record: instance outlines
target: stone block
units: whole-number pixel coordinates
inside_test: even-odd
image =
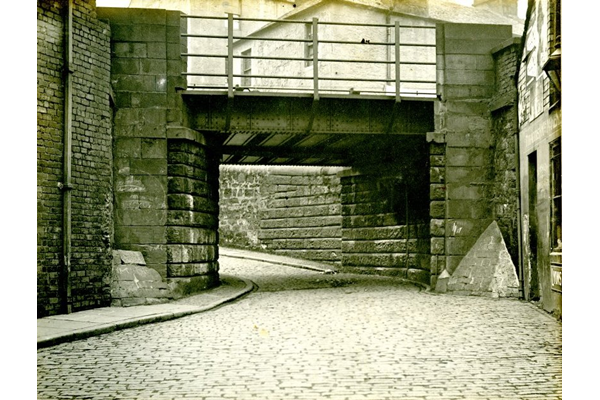
[[[448,218],[455,219],[483,219],[488,218],[491,214],[490,206],[486,200],[452,200],[448,202]]]
[[[422,269],[416,269],[408,268],[406,278],[411,281],[416,282],[423,283],[421,284],[429,285],[430,281],[430,272]]]
[[[478,200],[483,199],[486,191],[485,187],[481,185],[459,184],[454,184],[450,183],[447,185],[448,197],[449,200]]]
[[[123,250],[113,250],[113,266],[118,266],[124,264],[143,265],[147,265],[141,252],[137,251]]]
[[[147,56],[148,58],[157,59],[166,59],[166,49],[167,47],[166,42],[151,42],[146,44],[147,48]]]
[[[491,128],[491,119],[481,116],[468,116],[457,114],[454,115],[448,114],[446,120],[446,128],[451,131],[473,133],[476,135],[487,135]],[[452,146],[451,138],[447,138],[448,146]]]
[[[216,261],[217,257],[217,252],[216,245],[192,245],[174,244],[167,247],[167,262],[171,264],[186,263],[199,263],[203,262]]]
[[[466,183],[481,183],[489,181],[490,176],[490,172],[489,168],[483,168],[480,166],[452,166],[447,168],[446,177],[447,175],[448,182],[457,183],[463,182]]]
[[[112,42],[112,52],[115,57],[126,58],[144,58],[148,57],[148,50],[145,43],[119,42]]]
[[[444,167],[431,167],[430,170],[430,183],[444,183],[446,178],[445,175],[446,171]]]
[[[141,159],[131,160],[129,163],[129,173],[132,175],[162,175],[166,176],[167,172],[167,164],[166,159],[152,158],[147,159]]]
[[[179,26],[167,26],[166,29],[166,42],[170,44],[181,45],[181,37],[180,35],[181,31],[181,27]]]
[[[143,92],[153,92],[158,91],[157,88],[155,76],[141,75],[113,75],[112,78],[113,89],[116,91]]]
[[[446,185],[440,184],[431,184],[430,187],[430,200],[445,200],[446,192]]]
[[[115,143],[114,150],[116,158],[129,158],[127,159],[136,158],[140,158],[142,153],[141,152],[141,140],[138,138],[125,138],[119,137],[115,139]]]
[[[355,241],[343,240],[341,248],[344,253],[397,253],[406,252],[406,245],[407,247],[406,239],[402,239],[398,240],[383,240],[361,241]]]
[[[445,244],[445,239],[440,237],[432,237],[431,240],[431,254],[434,255],[443,255],[446,253]]]
[[[430,230],[431,236],[435,236],[440,237],[445,235],[445,220],[443,219],[431,219],[430,222]]]
[[[130,242],[128,243],[147,244],[162,244],[166,243],[166,230],[164,226],[144,226],[142,227],[138,227],[131,229],[129,234]]]
[[[498,45],[503,42],[506,38],[475,39],[480,33],[473,33],[473,36],[469,39],[446,39],[445,44],[445,50],[447,55],[453,54],[488,55],[491,59],[491,50]]]
[[[173,264],[168,264],[167,267],[168,275],[170,278],[177,277],[188,277],[204,275],[210,274],[214,274],[218,272],[218,262],[209,262],[207,263],[195,263]]]
[[[447,150],[447,167],[487,167],[490,163],[491,151],[487,149],[475,148],[449,147]]]
[[[120,58],[115,58],[111,64],[111,74],[116,75],[134,75],[140,73],[140,59]]]
[[[182,244],[217,244],[217,231],[212,229],[207,229],[176,226],[167,227],[167,239],[169,243]]]
[[[449,83],[444,86],[444,92],[447,101],[458,100],[463,100],[484,99],[489,100],[494,94],[495,87],[491,84],[475,85],[476,84],[464,85]]]
[[[116,223],[119,225],[142,226],[162,226],[166,223],[167,215],[166,210],[162,209],[136,209],[122,210],[116,209]]]
[[[381,267],[396,268],[403,268],[406,264],[406,254],[399,254],[395,253],[385,254],[346,254],[342,253],[342,265],[347,266]]]
[[[163,160],[166,164],[167,150],[167,141],[164,139],[141,139],[141,158],[157,158]]]
[[[167,271],[162,267],[156,267],[159,265],[163,265],[167,262],[166,253],[166,245],[162,244],[131,244],[127,247],[140,252],[143,254],[146,261],[146,266],[155,270],[164,277],[167,276],[163,273]]]
[[[168,206],[170,210],[180,210],[199,211],[212,214],[216,214],[218,210],[218,206],[216,201],[204,197],[189,195],[191,194],[170,194],[167,196]]]
[[[446,210],[446,202],[444,201],[431,201],[430,206],[430,217],[433,218],[445,218]]]
[[[446,39],[461,39],[465,41],[488,40],[495,40],[499,44],[512,37],[512,27],[509,25],[498,25],[476,24],[446,23],[444,26],[444,35]],[[465,49],[469,49],[471,47],[465,44]],[[468,54],[470,53],[465,51],[464,54]],[[491,49],[496,46],[492,46]]]
[[[446,84],[455,85],[493,85],[495,81],[495,72],[486,70],[446,70],[445,78],[446,80]]]
[[[158,59],[148,58],[140,61],[140,73],[150,75],[165,75],[167,72],[167,61],[164,59]]]
[[[166,55],[168,60],[181,60],[181,47],[179,44],[175,43],[167,43],[166,51]]]
[[[168,285],[171,291],[176,298],[189,295],[200,292],[207,289],[218,286],[220,283],[218,274],[217,273],[193,277],[184,277],[168,278]]]
[[[478,148],[489,149],[494,145],[493,140],[491,133],[482,131],[476,132],[453,132],[447,135],[448,137],[448,147],[463,147]]]
[[[445,155],[431,155],[430,158],[430,166],[435,167],[445,167],[446,160],[445,159]]]
[[[168,210],[168,225],[180,225],[187,226],[202,227],[213,228],[218,226],[218,220],[216,215],[208,213],[202,212],[187,211],[179,210]]]
[[[130,94],[131,102],[131,106],[139,108],[167,108],[168,99],[166,93],[146,92],[133,92]],[[166,125],[166,118],[165,123]]]

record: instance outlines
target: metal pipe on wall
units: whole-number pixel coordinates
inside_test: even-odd
[[[59,182],[59,187],[62,191],[63,195],[63,224],[62,228],[63,248],[63,261],[61,275],[61,282],[62,296],[61,308],[64,313],[72,313],[71,279],[70,281],[71,270],[71,221],[72,207],[71,203],[72,175],[72,127],[73,105],[72,98],[73,94],[72,79],[73,46],[72,42],[73,32],[73,0],[67,0],[67,7],[65,13],[65,50],[63,73],[65,97],[64,102],[64,125],[63,148],[63,182]]]

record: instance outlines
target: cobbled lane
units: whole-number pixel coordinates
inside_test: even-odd
[[[529,304],[514,300],[432,294],[389,278],[339,274],[331,275],[261,262],[221,257],[221,272],[250,279],[257,283],[259,290],[236,302],[211,311],[157,324],[147,325],[38,350],[38,399],[408,399],[561,399],[562,382],[561,325]]]

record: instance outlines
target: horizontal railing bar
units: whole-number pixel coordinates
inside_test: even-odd
[[[299,24],[311,24],[313,21],[297,20],[267,19],[261,18],[248,18],[238,17],[232,19],[235,21],[264,22]],[[325,22],[319,21],[318,24],[323,25],[353,26],[374,27],[393,28],[395,24],[380,24],[358,23],[334,22]],[[229,19],[226,17],[209,16],[189,15],[183,15],[182,13],[181,18],[196,19],[226,20]],[[404,25],[400,25],[400,28],[411,29],[437,29],[433,26],[422,26]]]
[[[395,46],[395,43],[383,42],[372,42],[363,44],[362,42],[347,41],[323,40],[318,40],[319,44],[323,43],[324,44],[344,44],[348,45],[377,46]],[[400,43],[400,47],[427,47],[435,48],[437,44],[429,44],[407,43]]]
[[[308,43],[312,43],[312,39],[301,39],[279,38],[263,38],[247,36],[243,37],[241,36],[233,36],[232,39],[237,40],[243,40],[252,41],[250,40],[265,41],[289,42]],[[376,42],[364,43],[352,41],[319,40],[318,41],[319,44],[335,44],[358,45],[362,45],[369,46],[367,45],[390,46],[395,46],[395,43],[383,42]],[[182,37],[198,38],[217,39],[223,40],[228,39],[228,36],[224,35],[191,34],[181,34]],[[435,48],[436,44],[403,43],[401,42],[400,47],[428,47]]]
[[[291,57],[283,57],[261,56],[234,55],[233,59],[256,59],[269,60],[292,61],[311,61],[313,58]],[[357,63],[380,64],[394,64],[394,61],[368,60],[346,59],[319,59],[319,62],[342,62]],[[182,53],[181,56],[188,57],[224,58],[228,57],[225,55],[206,54],[198,53]],[[414,62],[406,61],[399,64],[410,65],[430,65],[435,66],[436,62]]]
[[[314,88],[300,87],[284,87],[262,86],[241,86],[236,89],[241,90],[248,89],[250,92],[258,90],[275,91],[292,91],[311,92]],[[227,86],[203,85],[188,85],[187,88],[200,89],[219,89],[226,90]],[[360,94],[371,93],[381,94],[382,93],[387,94],[394,97],[394,93],[386,92],[388,91],[370,89],[366,90],[357,90]],[[401,91],[401,94],[410,94],[428,96],[435,96],[435,93],[413,90],[414,91]],[[349,89],[341,89],[330,88],[326,89],[320,89],[320,93],[338,92],[341,93],[349,93]]]
[[[375,27],[394,28],[396,24],[378,24],[360,23],[338,22],[333,22],[319,21],[319,25],[324,25],[347,26],[356,26],[371,27]],[[409,29],[429,29],[434,30],[437,28],[434,26],[421,26],[403,25],[399,25],[400,28]]]
[[[232,77],[247,78],[274,79],[288,79],[307,80],[311,80],[314,78],[312,77],[284,76],[269,75],[237,74],[233,74]],[[364,78],[327,77],[321,77],[320,75],[319,80],[340,81],[354,81],[377,82],[394,82],[396,79],[386,79]],[[185,76],[195,76],[218,77],[227,77],[227,74],[196,73],[181,73]],[[436,80],[401,80],[401,83],[436,83]]]

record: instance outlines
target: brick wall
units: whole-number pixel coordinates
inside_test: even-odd
[[[111,126],[112,114],[109,101],[110,85],[110,28],[96,18],[95,1],[75,0],[73,9],[73,54],[72,181],[72,232],[71,283],[73,311],[107,305],[110,300],[105,279],[111,268],[112,210],[112,157]],[[38,43],[38,248],[38,317],[60,313],[63,309],[61,305],[62,223],[62,194],[57,184],[63,181],[62,171],[64,116],[64,85],[63,80],[65,24],[63,2],[39,0],[37,9]]]
[[[339,263],[341,250],[341,226],[340,181],[337,174],[342,168],[300,167],[264,167],[222,166],[220,184],[220,242],[225,245],[238,246],[326,262]]]

